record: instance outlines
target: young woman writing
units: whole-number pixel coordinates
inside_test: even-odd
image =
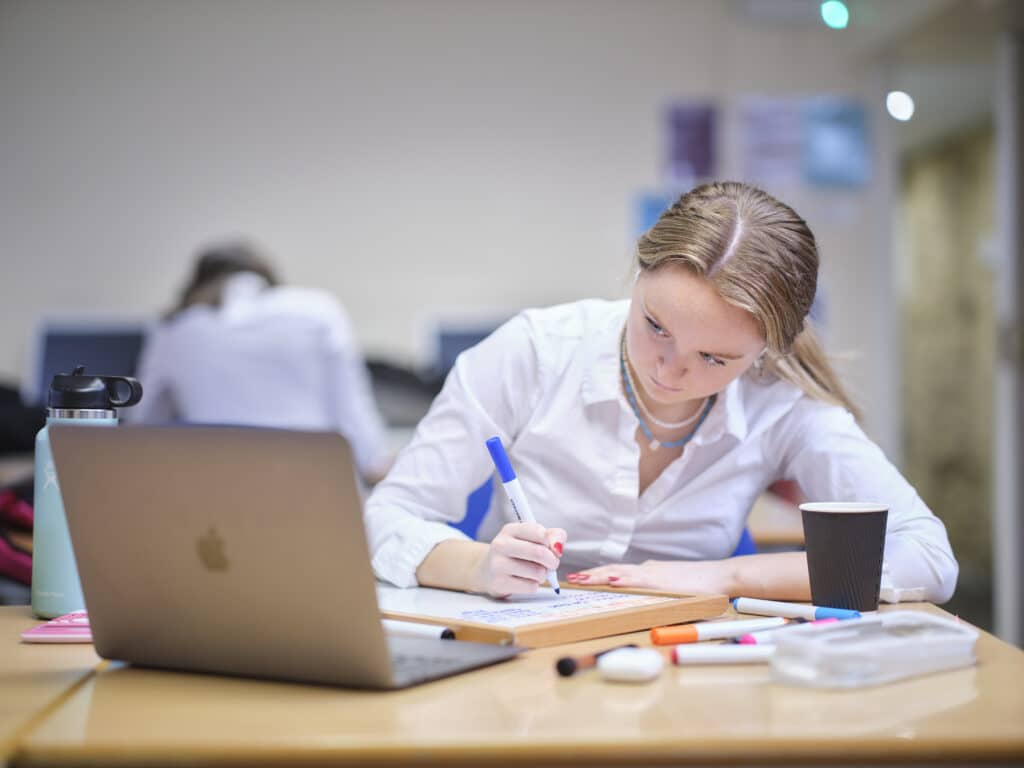
[[[810,599],[806,557],[801,551],[731,558],[755,498],[776,479],[795,479],[810,500],[880,501],[890,505],[882,589],[943,603],[954,591],[958,569],[943,525],[857,423],[854,408],[806,322],[817,282],[818,256],[813,233],[793,210],[760,190],[740,183],[713,183],[686,192],[639,241],[636,280],[629,301],[590,300],[521,313],[459,359],[409,446],[368,500],[365,514],[376,575],[399,586],[424,585],[502,595],[534,592],[553,568],[568,582],[785,599]],[[544,524],[507,523],[488,541],[472,541],[445,523],[462,518],[467,496],[492,470],[485,440],[500,436],[538,519]]]

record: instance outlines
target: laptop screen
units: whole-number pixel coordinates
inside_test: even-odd
[[[22,400],[29,405],[45,405],[47,391],[54,374],[69,373],[76,365],[84,365],[88,373],[135,376],[141,351],[149,325],[146,320],[99,320],[83,318],[41,322],[29,353],[29,360],[22,386]]]

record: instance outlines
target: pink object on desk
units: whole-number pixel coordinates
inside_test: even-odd
[[[88,617],[86,611],[77,611],[54,618],[21,633],[22,642],[39,643],[92,643],[92,637]]]

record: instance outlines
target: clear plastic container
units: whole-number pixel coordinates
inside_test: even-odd
[[[977,630],[953,620],[918,611],[893,611],[840,622],[832,625],[798,627],[779,635],[771,664],[774,678],[782,682],[821,688],[854,688],[879,684],[939,671],[974,665],[976,661],[974,649],[978,634]]]

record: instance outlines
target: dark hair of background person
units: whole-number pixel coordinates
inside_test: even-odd
[[[220,306],[224,284],[229,277],[240,272],[252,272],[264,278],[270,286],[280,285],[280,279],[266,257],[253,245],[243,241],[234,241],[206,248],[199,252],[191,276],[182,290],[178,302],[165,316],[165,320],[172,319],[185,310],[195,305]]]

